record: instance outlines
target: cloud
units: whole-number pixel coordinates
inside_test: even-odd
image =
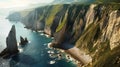
[[[25,7],[30,5],[31,4],[45,3],[49,3],[53,1],[54,0],[0,0],[0,8],[8,8],[21,7]]]

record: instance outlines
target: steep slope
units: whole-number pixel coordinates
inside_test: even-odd
[[[110,4],[106,4],[108,5],[91,5],[88,12],[90,13],[88,14],[86,14],[87,18],[86,20],[90,22],[86,22],[86,26],[84,31],[83,32],[81,36],[76,43],[77,47],[89,53],[93,58],[93,67],[107,67],[105,66],[111,67],[116,66],[114,67],[119,67],[120,65],[118,57],[120,57],[120,53],[117,53],[120,51],[115,49],[118,49],[120,45],[120,35],[119,37],[120,33],[120,11],[115,8],[112,7],[118,6],[120,5]],[[117,60],[115,59],[116,57],[117,59]],[[94,7],[95,9],[92,8]]]
[[[120,42],[120,4],[113,4],[108,3],[106,4],[92,4],[88,5],[82,4],[63,4],[53,5],[37,8],[34,10],[30,12],[29,12],[27,16],[23,17],[22,22],[23,23],[24,23],[26,27],[36,31],[40,31],[41,30],[50,35],[50,36],[54,36],[53,46],[59,48],[66,50],[67,50],[75,46],[76,47],[83,51],[92,56],[93,62],[92,60],[92,65],[88,65],[87,67],[89,66],[96,67],[106,67],[107,65],[110,67],[119,67],[120,65],[120,48],[119,50]]]

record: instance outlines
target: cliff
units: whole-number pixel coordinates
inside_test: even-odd
[[[43,31],[51,36],[54,36],[54,47],[56,47],[61,48],[61,47],[62,46],[71,45],[75,46],[81,50],[92,56],[93,62],[92,60],[92,65],[88,65],[87,67],[89,66],[96,67],[119,67],[120,65],[120,8],[120,4],[107,3],[107,4],[67,4],[63,4],[53,5],[41,7],[29,12],[26,16],[24,16],[21,22],[25,24],[26,28],[28,28],[37,31],[43,30]],[[66,49],[64,48],[62,48],[62,49]]]
[[[10,21],[19,22],[21,19],[21,14],[18,12],[14,12],[12,13],[9,15],[7,15],[9,16],[5,18],[8,19]]]

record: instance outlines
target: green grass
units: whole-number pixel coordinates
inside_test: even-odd
[[[93,41],[95,36],[97,32],[97,30],[99,26],[99,24],[95,24],[93,23],[91,24],[90,24],[82,34],[78,41],[77,40],[76,46],[81,49],[82,48],[83,49],[87,49],[87,51],[91,51],[91,50],[93,46]]]
[[[106,52],[102,53],[103,54],[98,56],[100,57],[98,57],[96,62],[93,63],[93,67],[120,67],[120,63],[117,62],[120,62],[120,58],[119,60],[120,56],[120,46],[117,47],[112,50],[110,50]],[[107,50],[106,48],[105,50]]]
[[[56,30],[56,32],[58,32],[62,29],[65,24],[66,24],[68,15],[68,11],[67,11],[63,19],[64,20],[59,21],[61,22],[58,26]]]
[[[96,0],[95,2],[107,3],[120,3],[120,1],[118,0]]]
[[[38,20],[41,21],[45,16],[44,17],[45,13],[45,9],[44,8],[42,15],[41,13]]]
[[[108,3],[94,3],[98,5],[102,5],[106,8],[104,10],[108,11],[113,10],[111,11],[120,9],[120,3],[110,2]],[[97,9],[97,6],[96,7]]]
[[[62,9],[63,5],[54,5],[48,14],[46,18],[46,25],[48,25],[52,24],[52,23],[54,19],[56,14]]]

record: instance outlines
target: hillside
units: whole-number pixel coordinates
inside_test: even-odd
[[[61,48],[60,44],[65,44],[63,45],[71,44],[75,46],[81,50],[84,51],[91,56],[92,56],[93,62],[92,60],[92,65],[88,65],[87,67],[91,66],[94,67],[120,67],[120,8],[120,4],[116,4],[109,3],[105,4],[87,4],[89,5],[81,4],[62,4],[52,5],[36,8],[35,10],[31,11],[28,12],[26,16],[22,16],[21,22],[25,25],[26,28],[37,31],[43,31],[47,34],[55,38],[53,42],[57,42],[58,43],[52,46],[56,47]],[[68,43],[66,44],[63,43]],[[62,49],[64,49],[63,47]]]

